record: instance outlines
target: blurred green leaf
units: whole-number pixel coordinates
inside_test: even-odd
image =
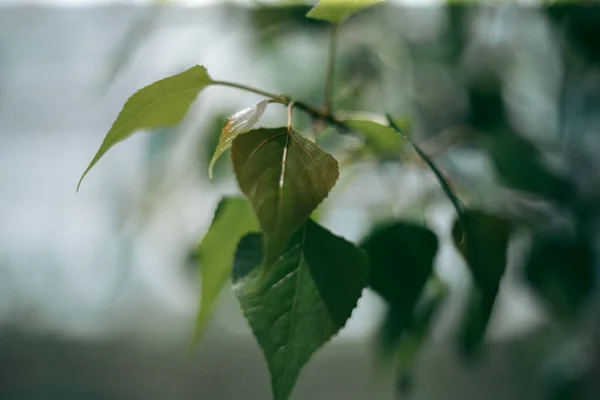
[[[559,176],[550,170],[544,165],[540,151],[529,141],[507,130],[499,130],[484,136],[484,143],[499,175],[501,182],[510,187],[519,190],[536,194],[547,199],[564,202],[572,197],[573,189],[569,181]]]
[[[545,301],[555,315],[568,320],[577,316],[578,312],[590,295],[593,289],[596,277],[595,270],[593,249],[585,240],[570,236],[566,233],[557,233],[555,234],[540,234],[535,237],[526,263],[525,274],[528,281]]]
[[[316,351],[336,334],[344,326],[368,282],[368,262],[363,252],[350,243],[309,220],[294,237],[287,251],[271,268],[264,270],[265,276],[260,276],[261,244],[260,235],[252,234],[243,238],[236,253],[234,268],[234,289],[246,317],[264,353],[271,375],[274,400],[284,400],[288,399],[302,368]]]
[[[229,278],[232,270],[235,250],[241,238],[249,232],[259,230],[258,222],[248,201],[243,198],[224,198],[220,202],[215,213],[211,226],[199,246],[198,253],[201,275],[201,301],[195,324],[194,342],[198,342],[205,329],[206,325],[219,294]]]
[[[77,189],[88,172],[111,147],[132,135],[138,129],[153,129],[171,126],[180,122],[183,118],[201,90],[211,84],[212,80],[204,67],[195,66],[186,71],[156,82],[140,90],[130,97],[124,106],[89,165],[84,172],[78,184]]]
[[[316,145],[289,128],[278,128],[253,130],[236,138],[233,143],[231,156],[234,169],[241,190],[247,196],[257,215],[265,238],[265,261],[267,266],[272,264],[285,250],[292,235],[298,230],[331,190],[338,178],[339,173],[337,161],[330,155],[322,150]]]
[[[506,219],[477,210],[464,210],[462,221],[462,232],[458,219],[454,224],[452,233],[455,246],[464,258],[474,279],[475,287],[471,296],[460,339],[462,348],[466,355],[470,355],[483,341],[502,277],[506,269],[507,259],[507,249],[512,227],[511,223]]]
[[[214,165],[220,156],[231,147],[234,139],[238,136],[251,130],[261,118],[265,111],[268,104],[268,100],[264,100],[252,107],[240,111],[231,116],[226,122],[223,128],[218,144],[209,164],[209,178],[212,178]]]
[[[427,281],[433,272],[434,260],[438,247],[438,241],[436,235],[427,228],[404,222],[396,222],[377,228],[366,237],[361,246],[366,251],[370,264],[370,286],[376,292],[389,304],[390,314],[385,341],[390,345],[394,345],[411,322],[415,306]]]
[[[364,137],[366,148],[377,156],[384,159],[398,159],[401,151],[405,142],[393,129],[375,122],[366,120],[349,120],[344,122],[350,129]]]
[[[573,194],[573,188],[569,181],[553,172],[544,164],[541,150],[533,143],[513,130],[509,122],[502,95],[502,81],[500,77],[492,74],[485,74],[473,83],[469,91],[469,97],[471,112],[471,125],[480,132],[479,137],[491,159],[502,183],[511,188],[530,193],[563,203],[571,199]]]
[[[398,363],[400,390],[402,395],[409,395],[412,381],[412,370],[418,356],[426,342],[429,334],[434,317],[441,307],[448,294],[448,289],[446,285],[435,276],[429,280],[422,295],[414,310],[411,323],[407,329],[402,333],[401,337],[396,338],[397,345],[393,342],[389,343],[398,347],[394,350]],[[389,324],[394,321],[385,321],[384,327]]]
[[[484,340],[487,329],[492,313],[498,291],[484,291],[478,287],[473,287],[470,292],[468,301],[462,319],[459,335],[459,345],[463,355],[468,358],[476,354]]]
[[[315,7],[308,12],[306,16],[313,19],[324,20],[333,23],[340,23],[362,10],[375,4],[385,0],[321,0]]]

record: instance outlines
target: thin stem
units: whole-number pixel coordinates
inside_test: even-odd
[[[287,106],[288,124],[287,126],[288,132],[291,131],[292,127],[292,112],[295,101],[293,100],[289,102],[289,103]]]
[[[337,50],[337,40],[339,28],[339,24],[333,24],[331,29],[328,54],[327,72],[325,84],[324,101],[324,105],[323,107],[324,113],[328,113],[332,112],[333,104],[333,94],[335,75],[335,61]]]
[[[344,134],[350,131],[349,127],[341,121],[337,120],[335,117],[328,113],[324,113],[311,106],[307,104],[302,102],[297,101],[296,101],[293,106],[301,110],[313,118],[324,121],[338,128],[340,133]]]
[[[450,200],[456,211],[458,220],[463,234],[463,241],[464,239],[465,225],[463,219],[464,207],[461,201],[452,191],[449,184],[441,172],[426,153],[425,154],[419,146],[406,136],[394,121],[390,115],[386,115],[389,125],[393,129],[402,137],[409,142],[417,154],[427,165],[434,174],[443,191],[446,196]]]
[[[257,94],[262,96],[267,97],[277,102],[283,103],[287,105],[289,103],[289,99],[286,96],[278,95],[252,87],[245,85],[232,82],[224,81],[213,81],[212,84],[217,85],[229,87],[238,89]]]
[[[293,107],[294,107],[304,112],[311,117],[318,120],[322,120],[338,128],[343,135],[351,130],[342,122],[336,119],[335,117],[328,113],[322,112],[308,104],[293,99],[284,95],[278,95],[261,90],[256,88],[241,84],[225,81],[213,81],[212,84],[234,88],[242,90],[267,97],[276,102],[286,105],[286,106],[293,102]]]

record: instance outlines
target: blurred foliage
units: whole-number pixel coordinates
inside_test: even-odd
[[[551,115],[537,117],[536,124],[556,121],[556,131],[547,131],[542,140],[522,121],[536,109],[519,104],[510,75],[535,57],[533,46],[508,25],[500,7],[446,5],[438,10],[441,20],[431,32],[410,24],[416,10],[399,9],[389,4],[379,4],[342,24],[335,76],[324,76],[322,69],[306,64],[306,74],[292,75],[278,64],[290,55],[285,50],[295,38],[306,38],[313,46],[325,48],[331,27],[327,23],[306,18],[309,6],[259,6],[245,10],[251,43],[258,59],[273,63],[273,86],[298,87],[299,92],[266,97],[309,115],[309,122],[291,128],[293,119],[290,114],[287,128],[251,129],[257,120],[238,132],[222,130],[228,117],[218,116],[203,139],[203,158],[208,161],[221,140],[233,142],[235,177],[259,218],[264,237],[246,236],[238,246],[233,271],[236,293],[269,363],[276,399],[287,398],[302,367],[316,350],[341,328],[356,302],[356,287],[367,287],[367,279],[344,273],[340,260],[356,270],[361,251],[307,219],[337,181],[337,162],[325,152],[345,156],[343,166],[361,167],[369,154],[381,169],[385,163],[407,164],[405,148],[411,145],[422,162],[414,164],[430,170],[457,214],[451,234],[454,245],[465,261],[474,283],[459,321],[459,348],[465,356],[484,353],[488,326],[509,271],[514,268],[521,283],[549,309],[547,328],[567,333],[542,342],[540,367],[556,353],[560,363],[569,363],[557,353],[574,337],[585,336],[591,346],[600,347],[597,290],[600,191],[589,187],[600,182],[598,127],[593,130],[592,140],[577,140],[585,135],[570,127],[568,147],[562,139],[567,120],[575,119],[566,107],[587,82],[600,74],[600,5],[557,4],[525,11],[508,7],[507,11],[543,19],[560,59],[555,98],[544,99]],[[399,370],[400,391],[408,395],[413,365],[435,325],[435,318],[449,293],[435,269],[439,232],[388,216],[393,221],[369,231],[361,245],[370,261],[369,286],[386,301],[388,309],[378,336],[381,354],[388,353]],[[451,173],[456,151],[466,149],[488,161],[495,173],[488,178],[498,198],[471,189],[463,175]],[[597,371],[590,369],[572,379],[564,374],[554,380],[547,398],[576,399],[583,384]],[[323,13],[329,1],[323,1],[308,16],[338,23],[354,12],[353,6]],[[334,116],[318,107],[326,96],[322,78],[333,80]],[[410,116],[410,140],[400,125],[386,113]],[[153,119],[149,124],[126,125],[115,142],[140,127],[156,127]],[[582,102],[593,115],[600,114],[600,98]],[[359,148],[348,146],[341,136],[349,133],[362,139]],[[368,111],[382,118],[340,118],[358,111]],[[457,128],[466,133],[442,142],[442,133]],[[333,297],[351,286],[353,294],[336,299],[344,303],[341,310]],[[518,257],[507,257],[513,240],[520,244]],[[316,333],[305,332],[296,325],[299,318]],[[230,254],[239,235],[228,239]],[[219,227],[214,222],[207,235],[209,239]],[[298,235],[311,229],[314,237]],[[221,167],[223,160],[216,162],[215,175]],[[376,2],[354,2],[361,7]],[[301,270],[311,271],[302,281]],[[540,218],[542,207],[551,209]],[[521,89],[534,93],[534,86]],[[328,123],[336,129],[323,129]]]

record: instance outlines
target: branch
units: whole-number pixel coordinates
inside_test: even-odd
[[[409,138],[407,137],[393,120],[390,115],[386,115],[389,125],[393,129],[402,137],[409,142],[419,156],[427,165],[434,174],[444,193],[448,198],[450,200],[456,211],[458,220],[462,230],[464,239],[464,226],[463,220],[464,206],[458,197],[453,192],[449,184],[443,176],[441,172],[433,162],[428,155],[424,153],[420,147]]]
[[[297,100],[285,95],[278,95],[252,87],[246,85],[225,81],[213,81],[212,84],[234,88],[260,95],[268,98],[275,102],[288,106],[292,105],[294,107],[304,112],[314,119],[323,121],[338,128],[343,135],[351,130],[341,121],[336,118],[328,112],[323,112],[306,103]]]

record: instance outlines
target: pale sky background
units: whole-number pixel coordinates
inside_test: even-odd
[[[76,6],[82,6],[104,4],[143,4],[147,3],[160,2],[160,0],[0,0],[0,5],[32,5],[30,4],[47,5]],[[279,0],[166,0],[166,2],[171,2],[189,6],[220,4],[227,2],[230,3],[244,4],[261,3],[265,4],[277,2]],[[394,3],[416,5],[433,5],[442,3],[444,0],[387,0]],[[521,3],[530,2],[521,0]],[[307,1],[306,4],[311,3]],[[300,0],[298,3],[302,3]]]

